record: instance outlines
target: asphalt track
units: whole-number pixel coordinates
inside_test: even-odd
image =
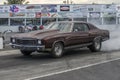
[[[71,70],[61,72],[54,74],[45,75],[37,78],[38,77],[31,79],[28,80],[120,80],[120,59],[116,60],[115,60],[108,62],[110,61],[103,63],[94,65],[82,67],[79,69],[78,68]]]
[[[38,80],[120,80],[119,75],[120,77],[120,61],[119,63],[120,55],[120,51],[113,51],[107,52],[103,51],[95,53],[90,52],[88,49],[82,49],[78,50],[75,50],[67,52],[66,53],[62,58],[61,58],[56,59],[49,56],[51,55],[43,53],[38,53],[36,52],[32,54],[32,55],[28,57],[22,56],[22,54],[20,54],[19,50],[12,50],[4,51],[0,51],[0,80],[29,80],[33,79]],[[54,75],[43,77],[44,75],[48,75],[50,74],[55,74]],[[70,71],[67,70],[72,70],[73,69],[78,68],[79,67],[81,68],[76,70]],[[58,73],[62,71],[66,71],[60,74],[56,74],[55,73]],[[107,62],[105,63],[103,65],[103,62]],[[98,65],[93,65],[96,64]],[[39,77],[42,76],[41,78]]]

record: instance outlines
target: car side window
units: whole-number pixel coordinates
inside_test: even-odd
[[[89,29],[87,25],[88,24],[80,23],[74,23],[73,30],[73,32],[84,31],[88,31]]]
[[[89,26],[86,24],[82,24],[84,28],[84,31],[89,31]]]

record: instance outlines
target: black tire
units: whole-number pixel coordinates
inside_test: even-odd
[[[63,46],[64,45],[60,42],[58,42],[54,44],[51,52],[52,56],[52,57],[57,58],[62,57],[64,49]]]
[[[23,55],[26,56],[27,56],[31,55],[32,51],[30,51],[20,50]]]
[[[87,48],[89,48],[91,52],[97,52],[101,50],[102,42],[101,43],[101,38],[97,38],[92,42],[94,43]]]

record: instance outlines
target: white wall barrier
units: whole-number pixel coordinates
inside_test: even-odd
[[[18,26],[0,26],[0,32],[10,31],[14,32],[18,32]]]
[[[4,38],[0,37],[0,49],[3,49],[3,39]]]

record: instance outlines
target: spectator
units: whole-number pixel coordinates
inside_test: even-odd
[[[24,27],[24,32],[29,32],[29,30],[27,26]]]
[[[32,24],[28,24],[30,25],[26,26],[28,30],[28,31],[32,31],[33,27],[33,25]]]
[[[40,30],[44,29],[44,26],[42,25],[41,24],[39,28]]]
[[[37,26],[34,26],[32,30],[37,30]]]
[[[42,25],[41,24],[39,28],[40,30],[44,29],[44,26]]]
[[[19,32],[24,32],[24,27],[20,25],[18,28]]]

